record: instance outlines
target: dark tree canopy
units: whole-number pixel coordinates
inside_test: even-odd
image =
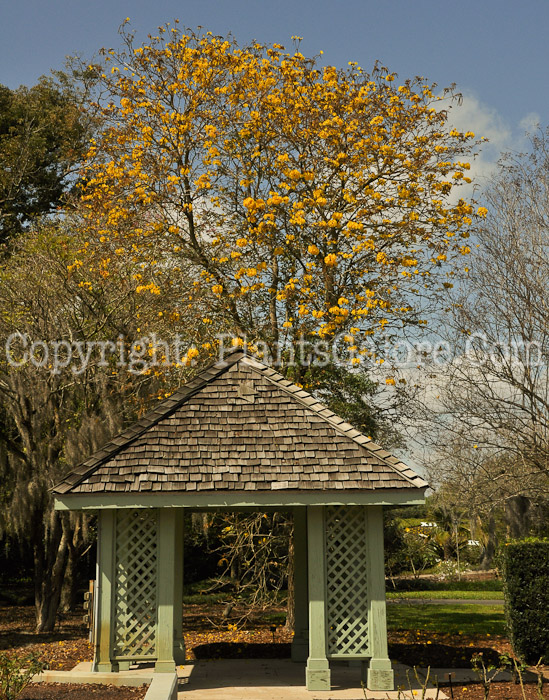
[[[29,88],[22,86],[14,91],[0,84],[0,242],[5,243],[23,231],[31,221],[37,217],[51,213],[60,205],[74,178],[75,165],[79,160],[86,140],[88,119],[79,108],[77,96],[70,86],[44,78],[36,86]]]

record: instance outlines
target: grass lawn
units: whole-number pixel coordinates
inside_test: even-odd
[[[458,589],[446,590],[436,590],[431,590],[387,591],[387,599],[452,599],[503,600],[504,595],[502,591],[492,590],[463,590]]]
[[[476,604],[444,605],[412,605],[400,604],[387,606],[387,616],[388,628],[392,630],[417,630],[437,632],[445,634],[502,636],[506,635],[504,612],[502,606],[485,606]]]

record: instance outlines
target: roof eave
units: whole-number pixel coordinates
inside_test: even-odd
[[[217,491],[126,492],[78,493],[55,494],[55,510],[99,510],[121,508],[149,508],[182,507],[206,509],[229,508],[243,508],[256,509],[264,507],[289,508],[300,506],[353,505],[381,506],[400,505],[418,505],[425,502],[425,488],[406,487],[402,488],[316,490],[289,490],[253,491],[249,490]]]

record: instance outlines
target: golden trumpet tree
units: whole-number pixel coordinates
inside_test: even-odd
[[[339,332],[359,363],[366,336],[381,336],[391,328],[422,323],[426,297],[446,284],[469,249],[465,240],[475,212],[472,204],[457,196],[456,189],[470,181],[468,159],[474,149],[475,134],[459,132],[448,125],[448,104],[455,98],[449,89],[440,97],[422,77],[398,83],[396,75],[377,64],[370,74],[354,63],[340,70],[301,55],[298,40],[294,50],[254,43],[241,49],[233,39],[164,26],[144,44],[136,47],[132,34],[123,27],[124,49],[104,51],[104,62],[88,67],[97,78],[104,126],[89,150],[82,202],[91,233],[87,251],[105,259],[128,254],[141,265],[139,288],[142,293],[166,294],[168,310],[177,319],[178,308],[193,308],[195,293],[199,299],[197,322],[275,347],[294,343],[299,337],[332,339]],[[192,290],[180,295],[174,293],[182,266],[192,277]],[[168,280],[173,289],[163,288],[160,280]]]

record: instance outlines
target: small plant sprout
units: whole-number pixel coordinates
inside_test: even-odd
[[[499,662],[498,666],[491,664],[487,666],[484,661],[482,652],[474,654],[471,659],[472,668],[482,684],[484,693],[484,700],[488,700],[491,684],[495,677],[509,666],[509,658],[505,655],[501,655],[499,658]]]

